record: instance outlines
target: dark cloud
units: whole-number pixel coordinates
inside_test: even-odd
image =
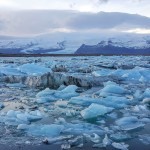
[[[34,11],[18,11],[5,14],[3,14],[3,21],[0,22],[0,30],[8,34],[21,34],[19,35],[28,34],[34,34],[47,33],[54,30],[59,29],[63,29],[74,30],[78,32],[90,30],[96,30],[94,29],[105,30],[117,29],[119,30],[135,28],[150,28],[150,18],[141,16],[139,15],[135,15],[124,13],[114,13],[116,12],[110,13],[101,12],[99,13],[83,13],[75,11],[52,11],[46,10],[42,11],[38,10]],[[1,20],[2,15],[1,13],[0,20]]]
[[[110,0],[99,0],[98,2],[101,4],[106,3]]]
[[[150,25],[150,18],[145,17],[137,15],[133,15],[124,13],[114,13],[116,12],[110,13],[101,12],[99,13],[93,14],[87,13],[83,13],[74,17],[73,19],[69,20],[68,26],[69,24],[70,26],[71,27],[77,29],[85,29],[98,28],[105,29],[121,27],[124,28],[130,28],[131,26],[135,27],[144,28],[148,28]]]

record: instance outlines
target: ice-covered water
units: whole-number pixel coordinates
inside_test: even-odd
[[[61,144],[64,149],[75,147],[80,147],[84,149],[87,140],[89,141],[93,147],[102,148],[106,147],[120,149],[129,149],[135,145],[135,140],[140,145],[148,149],[150,142],[149,138],[150,134],[150,57],[114,56],[100,56],[96,57],[53,57],[31,58],[0,58],[0,131],[1,137],[0,144],[13,143],[21,143],[34,144],[36,145],[40,143],[51,144]]]

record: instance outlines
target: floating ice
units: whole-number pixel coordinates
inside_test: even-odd
[[[115,76],[120,77],[125,80],[130,81],[145,82],[143,83],[148,82],[150,81],[150,70],[146,68],[138,67],[134,67],[136,68],[124,70],[122,69],[118,69],[114,71],[107,69],[103,69],[99,71],[95,71],[91,73],[95,76],[107,76],[111,75]]]
[[[7,114],[2,116],[2,120],[0,122],[4,122],[5,124],[12,125],[16,125],[14,126],[21,124],[29,124],[29,122],[36,121],[42,119],[42,116],[40,112],[38,111],[24,112],[25,113],[18,111],[10,110],[6,113]]]
[[[81,147],[79,148],[83,147],[83,136],[77,136],[76,138],[68,140],[68,141],[72,148],[73,147],[75,146],[76,147]]]
[[[51,90],[48,88],[47,88],[44,90],[40,92],[36,95],[37,99],[37,102],[40,103],[44,103],[58,100],[59,99],[71,99],[69,98],[77,96],[80,94],[76,92],[76,90],[78,87],[74,85],[70,85],[65,88],[61,90]]]
[[[120,95],[123,94],[127,93],[127,89],[126,91],[123,87],[118,86],[116,83],[111,82],[107,82],[105,85],[105,86],[100,92],[100,96],[107,97],[108,96],[112,96],[118,94]]]
[[[73,138],[73,135],[66,135],[66,136],[52,137],[47,138],[43,140],[43,143],[50,144],[58,142],[61,142],[65,140],[69,140],[69,139]]]
[[[93,71],[92,74],[97,77],[101,76],[105,76],[109,75],[112,71],[108,69],[103,69],[99,71]]]
[[[106,107],[102,105],[95,104],[91,104],[89,107],[81,111],[81,114],[84,119],[88,119],[97,117],[102,115],[106,115],[105,114],[112,111],[114,109],[110,107]]]
[[[128,150],[129,145],[128,145],[124,143],[119,143],[113,142],[112,145],[114,148],[121,150]]]
[[[21,83],[11,83],[13,84],[9,84],[5,85],[8,86],[10,88],[25,88],[26,86]]]
[[[108,107],[119,108],[123,108],[130,104],[131,102],[132,104],[132,102],[124,97],[110,96],[105,97],[107,98],[93,98],[84,96],[80,96],[78,97],[74,97],[69,100],[69,103],[72,104],[80,105],[84,106],[88,106],[92,104],[93,103],[103,105]]]
[[[89,140],[95,143],[100,143],[101,139],[100,136],[95,133],[94,132],[92,136],[87,134],[84,134],[85,137]]]
[[[36,96],[37,97],[48,97],[55,93],[55,90],[51,90],[48,88],[46,88],[46,89],[39,92]]]
[[[105,147],[111,144],[111,141],[108,137],[106,133],[105,136],[103,140],[103,144]]]
[[[24,75],[24,73],[22,73],[18,70],[17,70],[16,66],[12,67],[13,66],[4,66],[6,67],[1,67],[0,69],[0,73],[7,75],[15,75],[19,76],[20,75]]]
[[[150,105],[150,98],[146,98],[144,99],[143,99],[142,103]]]
[[[19,124],[17,128],[19,130],[24,130],[28,129],[28,125],[26,124]]]
[[[59,98],[66,99],[70,99],[72,97],[79,96],[79,92],[78,94],[76,91],[78,87],[74,85],[70,85],[68,86],[62,90],[55,93],[55,96]]]
[[[33,64],[23,64],[23,65],[18,67],[18,70],[22,72],[23,73],[25,73],[29,75],[41,75],[52,71],[50,70],[52,69],[44,67],[40,65],[35,64],[31,63]]]
[[[85,134],[91,134],[96,133],[100,135],[103,135],[104,133],[104,132],[101,127],[94,125],[93,125],[89,123],[86,123],[81,122],[77,123],[68,123],[62,124],[66,127],[65,128],[63,132],[69,134],[67,133],[72,134],[79,135],[87,133]]]
[[[147,88],[143,94],[143,97],[146,98],[150,98],[150,88]]]
[[[17,114],[17,118],[23,121],[36,121],[42,119],[42,116],[40,112],[38,111],[32,111],[29,113],[25,112],[23,115],[23,113]]]
[[[146,125],[141,122],[140,121],[137,117],[133,116],[129,117],[124,117],[116,121],[116,124],[123,130],[128,130],[126,131],[136,129],[143,127],[144,125]]]
[[[115,134],[111,134],[110,137],[111,139],[117,142],[120,142],[125,141],[131,139],[131,136],[125,133],[113,133]]]
[[[29,125],[27,131],[28,134],[30,135],[37,136],[41,136],[54,137],[59,136],[62,131],[63,131],[64,127],[65,126],[61,125],[52,124],[50,125]]]

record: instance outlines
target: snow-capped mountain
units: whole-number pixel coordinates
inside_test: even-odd
[[[111,35],[106,34],[101,35],[97,34],[83,34],[75,33],[67,34],[60,33],[56,34],[50,34],[27,38],[7,37],[0,37],[0,53],[3,54],[20,54],[24,53],[33,54],[52,54],[50,53],[59,54],[74,54],[72,53],[79,54],[135,54],[150,54],[150,35],[145,35],[125,34]]]
[[[142,54],[146,55],[150,55],[150,36],[137,36],[133,35],[131,36],[125,35],[127,36],[121,36],[105,39],[100,41],[98,44],[94,45],[90,45],[82,44],[82,46],[74,53],[77,54],[105,54],[112,55],[112,54],[116,55],[125,54],[129,55],[133,54],[142,55]]]
[[[5,54],[13,54],[13,53],[17,54],[21,53],[34,54],[49,54],[53,53],[57,54],[72,54],[84,43],[88,44],[88,43],[92,44],[96,44],[99,40],[98,36],[93,35],[93,36],[80,35],[79,33],[70,33],[72,34],[66,33],[59,33],[57,34],[46,34],[34,37],[26,38],[7,37],[0,37],[0,53]]]

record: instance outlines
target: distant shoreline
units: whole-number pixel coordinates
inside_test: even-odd
[[[135,54],[132,55],[128,54],[117,55],[113,54],[0,54],[0,57],[71,57],[72,55],[72,57],[87,56],[150,56],[150,53],[149,55],[145,54],[141,55]]]

